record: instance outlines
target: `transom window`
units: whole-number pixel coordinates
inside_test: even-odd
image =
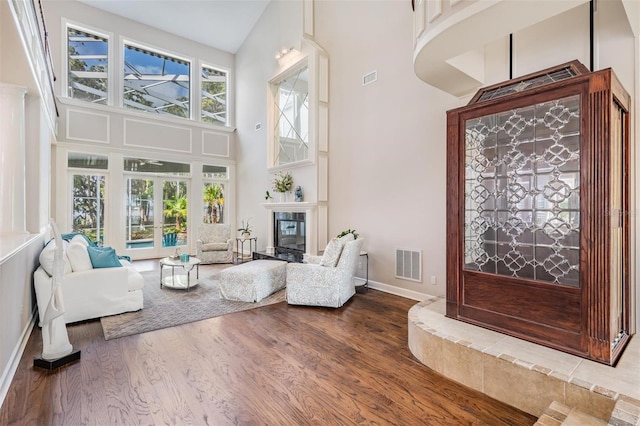
[[[204,65],[201,70],[201,82],[202,86],[201,101],[201,120],[204,122],[215,123],[227,125],[227,72],[215,69]]]
[[[190,118],[190,62],[136,46],[124,44],[124,76],[123,103],[127,107],[159,114],[169,114],[185,118]]]
[[[107,104],[108,100],[108,38],[83,30],[67,27],[68,74],[68,97],[99,104]]]

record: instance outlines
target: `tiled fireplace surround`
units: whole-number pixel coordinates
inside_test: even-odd
[[[408,315],[409,347],[414,356],[425,365],[445,376],[531,414],[539,417],[552,402],[556,401],[605,421],[616,418],[611,424],[628,425],[640,425],[640,340],[637,335],[632,338],[615,368],[459,321],[445,317],[445,299],[441,297],[430,297],[411,308]]]

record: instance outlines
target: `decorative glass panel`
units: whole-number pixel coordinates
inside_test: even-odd
[[[566,67],[552,72],[543,74],[530,79],[503,86],[490,90],[484,91],[477,101],[480,102],[503,97],[516,93],[550,84],[556,82],[568,79],[577,75],[575,71],[570,67]]]
[[[580,96],[566,98],[473,119],[466,122],[465,143],[465,269],[577,287],[579,283],[580,167]]]
[[[308,159],[309,127],[308,67],[305,67],[298,72],[278,83],[275,100],[276,116],[274,132],[276,151],[276,158],[275,165],[282,165]]]

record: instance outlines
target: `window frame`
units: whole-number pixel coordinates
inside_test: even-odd
[[[62,52],[63,57],[61,62],[63,70],[61,95],[65,98],[80,102],[87,103],[93,105],[114,105],[114,85],[113,71],[114,45],[113,41],[114,37],[113,33],[99,29],[94,27],[63,19],[62,32],[63,47]],[[69,43],[68,36],[70,28],[74,30],[88,33],[105,39],[107,43],[107,70],[106,74],[107,84],[107,97],[105,103],[100,103],[92,102],[69,96],[69,87],[70,83],[69,74],[69,51],[68,53]]]
[[[108,238],[109,218],[109,208],[107,207],[109,204],[109,155],[104,153],[94,152],[83,150],[68,150],[65,154],[65,165],[68,179],[67,183],[68,187],[67,192],[69,196],[68,203],[68,211],[70,229],[74,229],[74,176],[81,176],[102,177],[104,185],[104,196],[101,201],[104,206],[102,210],[102,236],[106,239]],[[103,167],[92,168],[79,166],[79,167],[68,165],[73,155],[91,157],[100,157],[107,160]],[[100,232],[96,229],[96,240],[103,244],[104,240],[99,239]]]
[[[152,115],[164,117],[190,120],[195,121],[194,116],[196,108],[193,102],[196,85],[200,86],[200,77],[194,82],[194,65],[198,62],[193,58],[189,57],[172,52],[168,50],[156,47],[147,43],[138,42],[130,38],[121,36],[119,44],[120,55],[121,61],[118,72],[118,83],[119,105],[122,109],[129,111],[134,111],[145,114],[150,112],[145,110],[132,108],[125,106],[124,92],[125,90],[124,84],[125,70],[125,49],[128,47],[136,48],[141,50],[187,63],[189,67],[189,101],[188,116],[184,117],[169,113],[158,113]]]
[[[230,110],[230,72],[227,68],[216,66],[201,61],[199,62],[198,77],[198,92],[199,96],[198,111],[198,121],[206,124],[221,125],[227,127],[229,126],[230,116],[229,118]],[[203,68],[224,73],[225,77],[225,98],[226,102],[224,116],[225,114],[225,119],[224,123],[215,121],[209,122],[203,120],[203,115],[202,102],[204,97],[203,92],[204,92],[203,85],[205,81],[202,76],[202,72]]]
[[[202,207],[198,221],[199,224],[210,222],[205,222],[204,210],[207,206],[204,202],[204,193],[208,184],[218,184],[222,186],[223,209],[222,218],[221,224],[230,224],[230,221],[226,217],[229,211],[228,207],[230,196],[229,197],[231,182],[230,176],[231,172],[229,164],[220,163],[218,164],[210,163],[202,163],[199,174],[202,180],[202,190],[200,196],[200,202],[202,203]],[[205,173],[203,169],[205,166],[222,167],[226,168],[226,177],[204,177]]]

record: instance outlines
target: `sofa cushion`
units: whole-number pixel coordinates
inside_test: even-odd
[[[87,249],[92,264],[94,269],[101,268],[122,267],[122,265],[118,259],[114,249],[110,247],[96,247],[88,246]]]
[[[202,251],[216,251],[227,250],[229,246],[228,243],[203,243],[202,246]]]
[[[51,239],[45,246],[41,252],[39,256],[39,261],[42,268],[49,276],[53,276],[53,267],[55,251],[56,243],[54,239]],[[67,241],[63,241],[63,257],[64,265],[63,274],[67,274],[72,272],[71,265],[68,258],[66,254],[66,249],[68,245]]]
[[[77,272],[89,270],[93,269],[93,266],[87,250],[87,245],[80,242],[75,242],[72,240],[67,249],[67,256],[69,260],[73,272]]]

